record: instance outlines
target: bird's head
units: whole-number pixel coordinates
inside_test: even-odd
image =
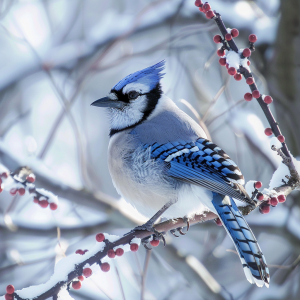
[[[109,108],[108,109],[111,121],[111,135],[116,132],[132,127],[144,121],[151,113],[154,109],[160,98],[162,93],[161,89],[160,80],[164,74],[162,73],[166,61],[162,61],[154,65],[129,75],[116,84],[111,90],[107,96],[95,101],[90,105]]]

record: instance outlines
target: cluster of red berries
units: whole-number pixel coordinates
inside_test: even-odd
[[[73,289],[78,290],[80,289],[82,284],[81,283],[84,279],[84,275],[87,278],[91,276],[92,274],[92,270],[89,268],[84,268],[82,273],[83,275],[78,276],[77,280],[72,282],[72,285]]]
[[[13,188],[10,190],[10,194],[12,195],[16,195],[17,193],[21,196],[23,196],[25,193],[25,188],[23,187],[19,188]]]
[[[203,4],[201,0],[196,0],[195,2],[195,6],[199,7],[199,11],[203,12],[206,16],[207,19],[211,19],[216,16],[214,12],[211,9],[210,3],[206,2]]]
[[[13,300],[14,298],[14,294],[13,296],[15,289],[13,285],[8,285],[6,288],[5,300]]]
[[[272,205],[272,207],[275,207],[279,204],[277,203],[282,203],[286,201],[286,197],[284,195],[280,195],[276,197],[275,196],[271,197],[265,201],[264,200],[264,196],[263,194],[259,192],[256,196],[257,200],[262,201],[264,201],[260,205],[259,208],[260,213],[265,214],[269,213]],[[262,183],[259,181],[258,181],[254,183],[254,187],[256,190],[256,191],[262,187]],[[213,219],[215,220],[216,225],[221,226],[222,226],[222,222],[221,222],[220,218]]]
[[[55,203],[54,202],[50,203],[43,197],[39,197],[35,196],[33,200],[33,202],[40,205],[40,207],[45,208],[47,208],[49,206],[52,211],[53,209],[53,211],[57,209],[58,207],[59,206]]]
[[[17,184],[23,185],[22,187],[12,188],[10,190],[10,194],[13,195],[19,194],[21,196],[25,195],[26,191],[26,185],[27,183],[31,184],[35,182],[35,175],[32,173],[27,176],[25,181],[23,182],[17,181],[15,178],[15,181],[19,183]],[[51,210],[56,210],[59,206],[55,203],[49,203],[46,197],[42,196],[34,196],[33,202],[39,204],[42,208],[46,208],[49,206]],[[1,178],[8,178],[9,174],[10,173],[5,172],[1,174],[0,173],[0,194],[3,190],[1,185],[2,184],[2,180]],[[28,192],[31,194],[36,193],[36,191],[34,185],[29,185],[28,188]]]
[[[286,201],[286,197],[283,195],[279,195],[278,197],[272,196],[274,197],[271,197],[262,203],[259,207],[259,209],[260,213],[265,214],[269,213],[270,211],[271,206],[274,207],[275,207],[279,204],[277,203],[282,203]],[[262,187],[262,183],[260,181],[256,181],[258,182],[255,182],[254,186],[256,190]],[[256,200],[262,201],[264,200],[264,196],[263,194],[259,192],[256,197],[258,199]]]

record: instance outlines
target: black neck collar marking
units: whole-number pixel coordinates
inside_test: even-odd
[[[147,105],[144,111],[144,114],[141,120],[140,120],[134,124],[121,129],[111,129],[110,132],[110,137],[111,137],[116,133],[129,129],[133,128],[138,125],[145,121],[152,112],[156,106],[156,105],[162,94],[161,86],[159,82],[155,88],[150,91],[147,95]],[[112,90],[112,92],[116,94],[118,98],[118,101],[122,101],[126,103],[129,103],[128,97],[121,92],[123,91],[118,91]]]

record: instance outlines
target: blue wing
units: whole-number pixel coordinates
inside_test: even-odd
[[[165,162],[167,175],[190,183],[202,186],[214,192],[229,196],[246,202],[253,205],[253,202],[248,195],[242,185],[244,182],[244,178],[241,172],[237,166],[223,150],[208,140],[201,138],[194,142],[187,142],[183,141],[171,142],[161,145],[156,143],[152,145],[144,145],[144,147],[151,147],[151,158]]]

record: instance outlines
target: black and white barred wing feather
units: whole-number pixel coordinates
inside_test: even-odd
[[[157,159],[165,161],[168,175],[194,184],[202,186],[214,192],[229,196],[235,198],[253,205],[253,202],[248,195],[242,185],[244,184],[244,178],[241,172],[237,166],[223,150],[208,140],[200,138],[195,142],[188,142],[183,141],[168,143],[161,145],[155,144],[151,146],[151,157]]]

